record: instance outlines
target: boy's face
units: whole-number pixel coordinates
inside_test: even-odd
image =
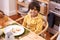
[[[0,12],[0,18],[2,18],[4,16],[2,12]]]
[[[30,15],[33,16],[37,16],[38,14],[38,10],[37,12],[36,8],[32,9],[30,9]]]

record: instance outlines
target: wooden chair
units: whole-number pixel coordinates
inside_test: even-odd
[[[23,23],[24,16],[22,17],[21,17],[15,20],[17,22],[21,24]]]
[[[37,34],[39,35],[45,38],[46,38],[47,35],[46,32],[48,28],[48,22],[46,22],[45,26],[42,27],[44,27],[42,31],[39,33]]]
[[[37,34],[39,35],[43,34],[47,31],[48,27],[48,22],[46,20],[45,23],[46,24],[41,32]],[[24,22],[22,20],[25,18],[23,17],[19,18],[15,21],[21,21]],[[22,24],[22,23],[21,22],[21,24]]]
[[[57,32],[57,33],[53,35],[50,39],[51,40],[53,40],[58,36],[59,32]]]

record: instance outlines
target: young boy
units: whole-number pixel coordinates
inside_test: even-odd
[[[43,23],[43,17],[40,13],[39,15],[40,10],[40,6],[38,2],[36,1],[34,2],[32,2],[30,3],[28,8],[29,8],[28,16],[27,14],[24,18],[23,25],[25,27],[38,34],[39,33],[41,32],[44,24]]]

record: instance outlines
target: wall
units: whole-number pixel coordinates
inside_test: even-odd
[[[16,14],[16,0],[0,0],[0,10],[3,10],[6,15],[9,16]]]
[[[16,0],[9,0],[9,8],[10,14],[8,15],[12,15],[16,14]]]
[[[3,0],[3,3],[4,7],[3,8],[5,9],[3,10],[6,15],[9,16],[9,0]]]
[[[0,0],[0,10],[3,10],[3,0]]]

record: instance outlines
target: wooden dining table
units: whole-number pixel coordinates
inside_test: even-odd
[[[29,33],[25,35],[22,37],[21,38],[22,35],[15,39],[16,40],[47,40],[43,38],[44,37],[39,36],[33,32],[26,28],[29,32]],[[22,25],[9,18],[7,19],[10,19],[6,22],[6,26],[7,25],[11,24],[16,23],[21,26]],[[3,38],[2,36],[2,40],[5,40],[4,36]],[[0,38],[0,40],[1,40],[1,39]]]

